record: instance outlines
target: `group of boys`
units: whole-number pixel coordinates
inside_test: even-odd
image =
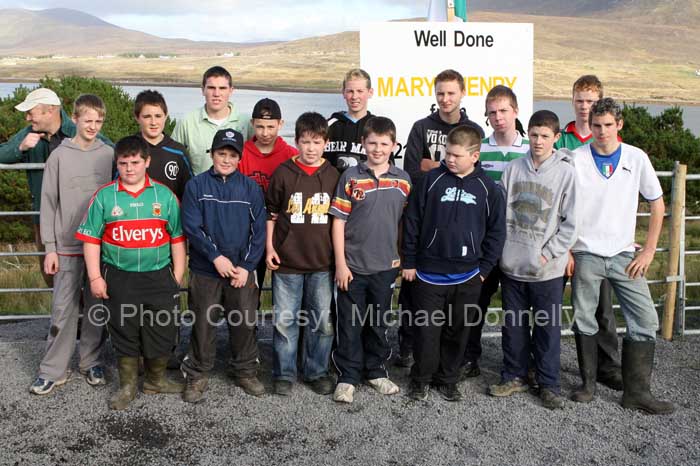
[[[257,376],[256,312],[266,269],[272,270],[273,322],[273,393],[290,396],[297,373],[297,352],[302,334],[302,379],[312,390],[341,402],[353,402],[355,389],[363,380],[384,396],[400,392],[385,368],[392,351],[387,338],[395,280],[402,269],[400,364],[411,366],[408,397],[425,401],[431,384],[446,401],[463,399],[457,385],[461,378],[479,376],[480,334],[488,305],[500,282],[503,301],[503,368],[500,382],[488,388],[492,396],[505,396],[535,388],[545,408],[562,408],[559,371],[561,308],[566,275],[573,275],[574,330],[583,385],[571,398],[582,403],[593,399],[597,380],[623,392],[623,406],[658,413],[673,412],[673,404],[653,399],[649,387],[658,321],[644,276],[654,255],[664,211],[661,188],[647,156],[640,150],[620,142],[618,132],[623,126],[619,105],[602,97],[602,84],[593,76],[583,76],[573,86],[575,118],[561,137],[558,117],[550,111],[535,111],[528,124],[527,140],[518,120],[518,100],[510,88],[496,85],[486,97],[485,115],[494,132],[488,138],[460,107],[466,91],[462,75],[447,69],[435,78],[436,111],[414,124],[408,139],[403,170],[393,164],[397,130],[390,119],[371,115],[366,109],[372,90],[369,74],[357,68],[346,74],[342,90],[349,110],[332,115],[332,125],[319,113],[304,112],[295,123],[295,150],[278,135],[283,123],[279,104],[268,98],[256,103],[251,120],[253,137],[245,141],[250,129],[228,100],[233,90],[230,73],[214,66],[203,77],[204,107],[189,114],[176,127],[172,140],[163,133],[168,108],[159,92],[143,91],[136,99],[135,116],[142,130],[111,147],[97,139],[105,116],[104,104],[96,96],[84,95],[75,101],[76,137],[65,139],[47,160],[41,195],[41,236],[47,252],[44,270],[55,277],[51,329],[38,378],[29,390],[43,395],[67,380],[75,336],[81,288],[86,290],[85,308],[103,298],[109,310],[107,325],[118,363],[120,389],[109,402],[113,409],[125,409],[136,396],[139,356],[145,359],[144,393],[182,393],[186,402],[202,401],[216,356],[216,327],[222,317],[228,322],[234,380],[248,395],[261,396],[266,390]],[[189,349],[181,364],[185,384],[169,381],[164,373],[177,341],[177,308],[186,265],[186,238],[189,244],[189,301],[194,319]],[[103,333],[94,318],[82,319],[80,368],[92,386],[106,383],[99,356]],[[596,313],[605,280],[616,292],[629,327],[622,354],[622,372],[616,362],[617,341],[609,303]],[[634,257],[634,236],[638,192],[649,200],[652,212],[646,246]],[[40,88],[17,108],[26,112],[59,100]],[[620,212],[612,219],[599,216],[600,209]],[[328,367],[332,359],[338,376],[336,382]],[[119,176],[111,181],[113,159]]]

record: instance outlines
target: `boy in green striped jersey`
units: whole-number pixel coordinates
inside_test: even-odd
[[[529,152],[529,141],[523,137],[524,130],[517,119],[518,109],[517,97],[510,87],[499,85],[492,88],[486,96],[485,107],[488,124],[493,128],[493,133],[488,137],[483,139],[480,150],[480,165],[489,177],[500,185],[501,176],[509,162],[524,156]],[[468,378],[480,375],[478,361],[482,353],[481,342],[482,331],[486,313],[491,299],[498,289],[500,278],[500,270],[497,264],[491,271],[483,283],[478,304],[481,310],[481,315],[476,326],[472,327],[467,344],[463,361],[463,377]]]
[[[186,257],[185,240],[181,227],[179,203],[172,191],[146,174],[150,161],[148,145],[138,136],[129,136],[116,143],[115,156],[119,177],[96,192],[91,201],[86,215],[76,234],[76,238],[84,241],[84,254],[91,292],[96,298],[104,299],[108,310],[108,327],[112,343],[118,362],[120,389],[110,400],[110,409],[125,409],[136,396],[139,355],[144,356],[146,372],[143,390],[146,394],[183,392],[183,385],[168,381],[165,377],[166,365],[176,338],[176,313],[179,300],[179,288],[184,274]]]

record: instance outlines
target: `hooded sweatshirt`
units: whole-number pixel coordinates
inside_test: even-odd
[[[407,141],[403,169],[408,172],[415,186],[425,173],[420,170],[421,159],[429,159],[435,161],[440,161],[444,159],[447,134],[456,127],[464,125],[476,128],[480,135],[480,139],[484,138],[484,131],[479,125],[468,118],[465,109],[460,110],[460,119],[457,123],[451,124],[444,121],[440,118],[438,111],[433,112],[427,117],[415,122],[409,134]]]
[[[353,166],[357,166],[358,162],[367,160],[366,154],[361,142],[365,124],[373,115],[369,112],[362,118],[355,122],[348,117],[345,111],[340,111],[331,115],[329,122],[328,141],[325,148],[324,157],[335,167],[340,171]]]
[[[506,224],[507,231],[506,241],[500,263],[501,271],[512,279],[527,282],[537,282],[549,280],[563,276],[568,260],[568,252],[576,241],[576,174],[571,152],[567,149],[558,150],[538,168],[534,167],[530,153],[509,163],[503,174],[502,181],[507,193]],[[541,265],[541,255],[547,259],[546,265]]]
[[[84,150],[67,137],[51,154],[47,161],[44,169],[41,193],[40,219],[41,237],[47,252],[54,252],[67,255],[83,255],[83,242],[74,238],[75,234],[87,210],[91,198],[98,189],[112,180],[113,148],[99,139],[95,140],[88,149]]]
[[[440,166],[426,173],[415,190],[411,194],[408,207],[404,215],[403,247],[404,269],[417,269],[422,272],[442,274],[466,273],[478,268],[482,276],[487,276],[496,264],[501,254],[505,237],[505,216],[503,195],[497,186],[477,163],[472,173],[463,177],[458,177],[450,172],[443,161]]]
[[[253,180],[262,188],[263,192],[267,191],[272,175],[279,165],[285,161],[298,154],[298,150],[284,141],[284,139],[278,136],[271,152],[267,154],[263,154],[255,144],[255,137],[245,142],[242,157],[238,167],[239,171]]]
[[[273,239],[273,245],[280,258],[281,263],[278,273],[309,273],[329,270],[332,264],[331,219],[328,213],[339,176],[338,171],[325,160],[312,175],[308,175],[296,164],[297,156],[281,164],[273,175],[266,196],[266,204],[270,221],[276,218]]]

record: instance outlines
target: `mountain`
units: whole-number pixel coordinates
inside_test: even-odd
[[[61,8],[36,11],[17,9],[0,9],[0,56],[40,56],[51,55],[88,56],[133,53],[175,54],[222,53],[251,46],[256,44],[239,44],[220,42],[201,42],[182,39],[165,39],[141,32],[118,27],[89,14],[74,10]]]
[[[696,27],[700,22],[700,0],[543,0],[469,0],[469,10],[534,15],[578,17],[599,17],[609,20],[621,19],[628,21],[632,20],[642,23],[691,26]]]

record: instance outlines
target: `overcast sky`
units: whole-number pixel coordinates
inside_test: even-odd
[[[420,17],[426,16],[430,0],[247,0],[171,0],[160,2],[137,0],[125,0],[105,2],[90,0],[64,0],[58,1],[44,0],[12,1],[0,0],[0,8],[15,8],[42,9],[59,7],[80,10],[122,27],[141,31],[163,37],[240,42],[249,42],[269,40],[285,40],[359,29],[363,22]]]

